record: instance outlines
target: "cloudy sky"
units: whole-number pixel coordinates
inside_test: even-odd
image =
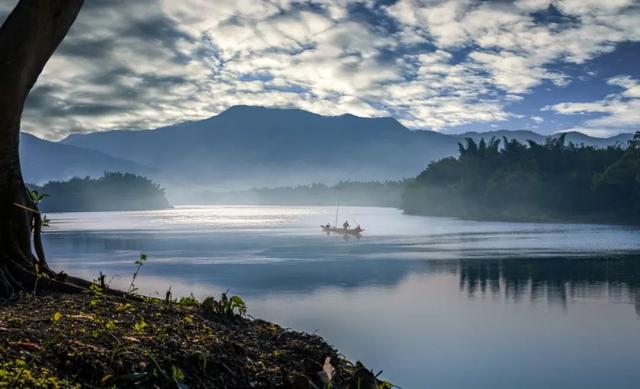
[[[271,0],[87,0],[76,24],[45,70],[30,97],[23,121],[23,130],[51,139],[59,139],[73,132],[89,132],[110,129],[149,128],[212,116],[231,106],[241,104],[281,107],[297,107],[323,114],[351,113],[363,116],[393,116],[412,129],[426,129],[450,133],[499,129],[531,129],[544,134],[573,129],[599,136],[640,130],[640,0],[521,0],[517,1],[343,0],[309,1]],[[0,0],[0,19],[4,19],[17,0]]]

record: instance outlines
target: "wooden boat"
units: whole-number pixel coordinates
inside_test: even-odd
[[[361,233],[366,231],[358,225],[357,227],[352,229],[348,228],[337,228],[339,209],[339,203],[338,203],[336,211],[335,223],[334,226],[328,225],[330,224],[320,226],[323,231],[327,233],[332,233],[345,235],[360,236]]]
[[[350,235],[359,235],[366,230],[359,228],[357,227],[352,229],[344,228],[338,228],[331,226],[328,227],[326,226],[321,225],[322,230],[327,233],[332,233]]]

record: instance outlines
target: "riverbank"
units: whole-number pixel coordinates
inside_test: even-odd
[[[109,296],[96,289],[83,294],[42,297],[25,296],[13,301],[0,301],[0,387],[20,388],[85,387],[238,388],[321,388],[327,385],[326,375],[332,375],[331,388],[358,387],[356,382],[374,378],[359,364],[352,364],[318,336],[289,330],[272,323],[231,315],[220,316],[193,299],[169,302],[157,299],[134,299],[124,296]],[[377,381],[373,387],[388,387]]]
[[[631,214],[624,216],[618,214],[608,213],[596,213],[584,215],[564,215],[560,216],[547,213],[543,210],[532,213],[520,213],[516,210],[496,213],[478,211],[474,212],[443,212],[400,208],[405,215],[411,216],[440,217],[452,218],[464,221],[479,222],[531,223],[552,224],[590,224],[609,225],[640,226],[640,219]]]

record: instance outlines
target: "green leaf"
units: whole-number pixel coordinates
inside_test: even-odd
[[[172,374],[173,378],[178,380],[179,381],[184,381],[184,374],[182,370],[178,367],[174,366],[172,366]]]
[[[59,312],[55,312],[52,316],[52,320],[55,324],[56,323],[62,318],[62,314]]]
[[[137,333],[143,333],[148,326],[148,325],[144,320],[142,317],[139,321],[134,324],[133,330]]]

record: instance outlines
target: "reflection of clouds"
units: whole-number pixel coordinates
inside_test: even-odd
[[[262,295],[272,293],[299,293],[303,294],[327,287],[336,287],[350,289],[365,287],[392,286],[397,284],[408,275],[424,271],[425,264],[418,261],[357,261],[347,259],[338,261],[264,261],[257,263],[251,261],[230,263],[231,262],[205,260],[200,263],[188,260],[184,261],[169,261],[157,260],[150,254],[150,260],[144,266],[138,281],[142,289],[154,291],[157,285],[170,284],[182,284],[187,291],[189,285],[200,285],[204,291],[209,286],[214,289],[231,289],[244,295]],[[128,278],[134,270],[133,260],[112,262],[100,261],[75,264],[71,261],[58,262],[54,260],[51,267],[71,273],[83,272],[93,278],[101,271],[111,277]],[[147,283],[146,276],[151,277],[152,285]]]
[[[460,289],[470,298],[480,295],[498,297],[507,301],[520,302],[524,300],[568,307],[573,302],[592,299],[635,304],[640,315],[640,267],[637,256],[601,257],[550,257],[498,259],[482,258],[473,259],[421,261],[415,260],[389,259],[306,261],[286,260],[266,261],[200,258],[181,259],[169,258],[157,258],[145,264],[138,284],[146,294],[166,290],[170,284],[176,296],[192,293],[202,296],[230,289],[237,293],[258,298],[283,294],[306,295],[325,288],[352,289],[397,287],[410,278],[418,276],[425,282],[441,274],[456,275]],[[54,261],[54,267],[94,279],[100,270],[115,279],[114,286],[125,288],[134,268],[132,258],[111,261],[92,261],[79,264],[73,260]]]
[[[470,295],[489,294],[516,301],[527,298],[537,301],[562,302],[588,295],[632,301],[639,288],[631,277],[640,271],[632,261],[614,261],[618,253],[640,253],[640,229],[623,226],[474,222],[451,219],[407,216],[394,209],[358,207],[343,207],[341,214],[354,216],[367,230],[361,239],[345,241],[339,237],[323,235],[318,226],[335,217],[335,207],[321,207],[218,206],[214,207],[188,207],[162,211],[64,214],[48,215],[58,223],[56,229],[45,234],[45,243],[51,264],[70,273],[85,271],[93,275],[101,271],[127,278],[133,270],[133,262],[142,251],[151,257],[143,271],[159,285],[170,282],[185,286],[192,285],[232,290],[255,296],[270,293],[304,293],[328,287],[355,289],[367,287],[395,287],[411,275],[424,275],[426,282],[436,273],[459,274],[460,287]],[[215,220],[218,225],[203,225],[202,219]],[[248,224],[239,229],[234,223],[238,220]],[[611,258],[603,262],[593,253]],[[167,222],[158,228],[157,219]]]
[[[354,214],[368,231],[359,242],[321,235],[318,226],[334,218],[336,207],[258,207],[250,209],[214,207],[210,209],[176,209],[169,212],[49,215],[55,220],[65,219],[56,232],[44,234],[48,257],[53,268],[93,280],[101,270],[116,288],[127,289],[135,268],[134,261],[142,251],[150,255],[135,284],[145,294],[162,297],[170,286],[174,297],[218,295],[228,289],[246,300],[250,314],[299,330],[318,331],[353,360],[364,360],[372,369],[385,369],[385,377],[405,387],[423,387],[423,377],[427,376],[434,387],[450,387],[453,378],[466,380],[459,387],[475,387],[480,380],[493,383],[507,376],[509,382],[519,382],[525,377],[539,377],[539,365],[530,363],[532,359],[556,366],[563,372],[577,370],[585,387],[622,387],[626,378],[637,371],[638,329],[630,302],[640,314],[640,255],[586,257],[596,251],[640,248],[640,229],[618,226],[495,223],[469,222],[450,219],[404,216],[397,210],[374,208],[344,208],[345,215]],[[119,230],[117,226],[145,226],[148,220],[180,218],[182,212],[197,214],[224,214],[230,218],[269,214],[275,219],[290,218],[286,228],[274,227],[241,232],[228,228],[203,228],[184,219],[184,224],[155,226],[147,231]],[[586,377],[581,364],[593,362],[607,371]],[[601,355],[622,355],[633,357],[602,360]],[[607,376],[612,366],[625,374]],[[560,309],[535,309],[532,303]],[[605,331],[607,341],[591,334]],[[510,369],[504,369],[506,356],[510,356]],[[458,374],[458,366],[473,373]]]
[[[149,275],[146,268],[143,267],[135,283],[140,293],[148,296],[159,297],[164,297],[167,290],[171,288],[172,295],[176,298],[189,296],[192,294],[197,298],[202,299],[208,296],[219,295],[227,289],[220,287],[213,284],[196,282],[177,277]],[[127,290],[130,285],[134,268],[130,265],[131,269],[130,273],[123,272],[114,274],[106,272],[106,282],[113,288],[123,290]],[[74,275],[82,277],[86,279],[96,279],[98,273],[87,269],[83,269],[78,271],[74,271]],[[231,292],[236,293],[232,289]]]

